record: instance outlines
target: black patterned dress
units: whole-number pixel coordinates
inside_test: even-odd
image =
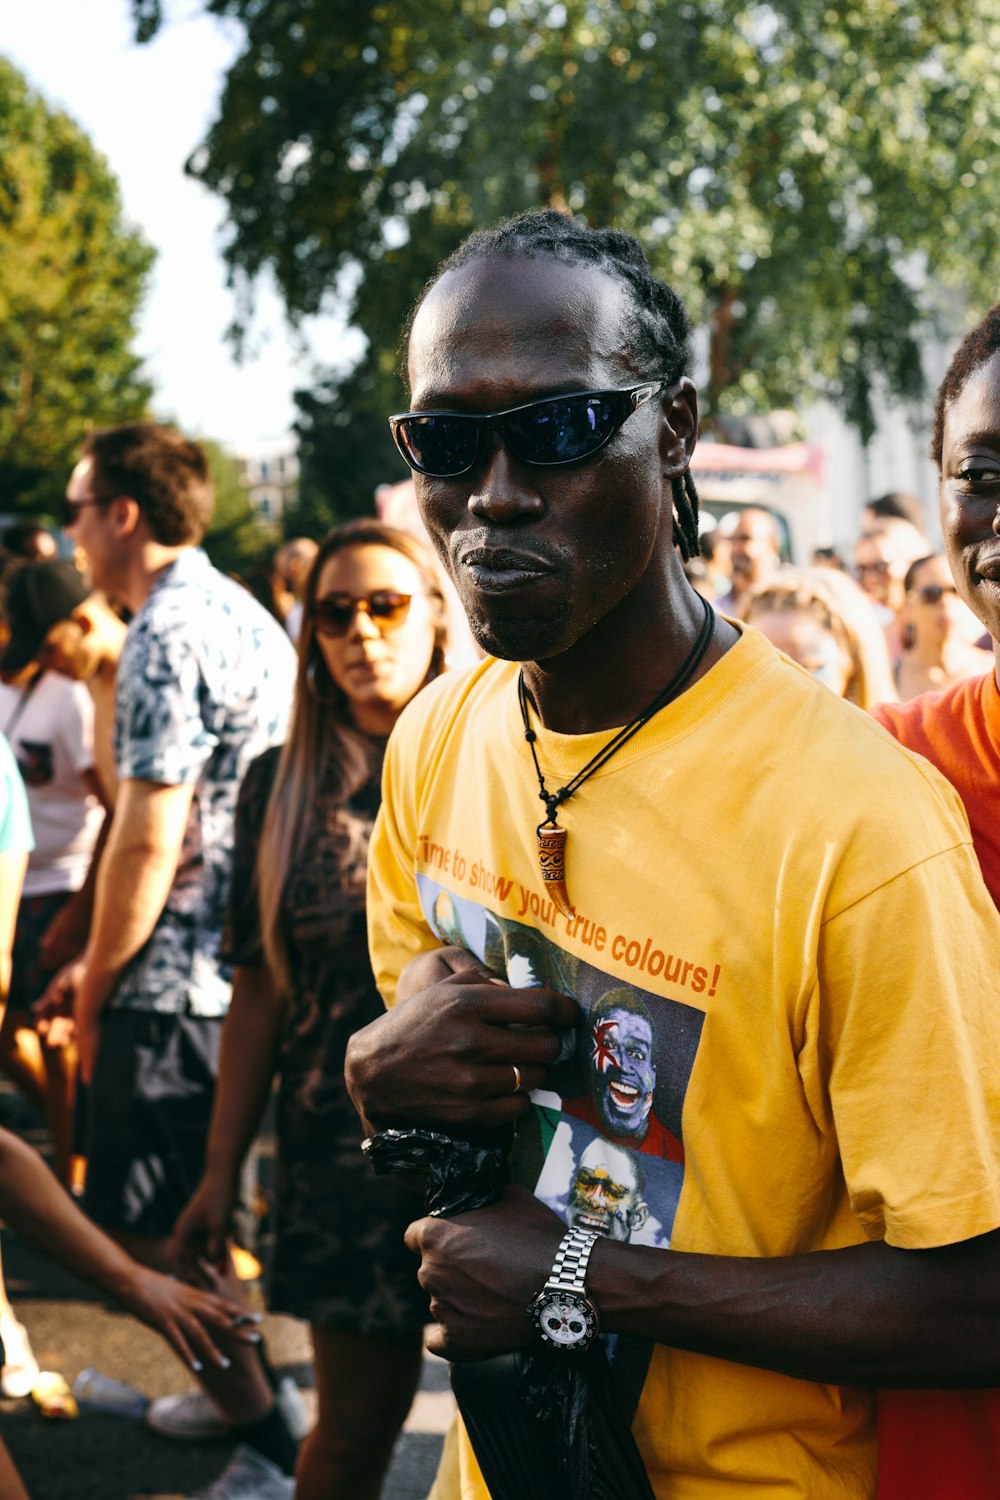
[[[304,850],[291,871],[283,903],[293,981],[291,995],[284,1000],[278,1052],[276,1251],[271,1284],[270,1307],[316,1324],[341,1326],[371,1335],[391,1335],[417,1329],[428,1319],[427,1304],[415,1278],[419,1261],[401,1242],[407,1224],[423,1212],[420,1198],[398,1181],[375,1177],[361,1151],[362,1130],[344,1083],[345,1048],[352,1033],[384,1012],[367,955],[365,896],[368,844],[379,801],[383,741],[372,741],[369,779],[344,806],[328,787],[319,791]],[[255,967],[263,963],[254,869],[268,800],[280,751],[273,748],[249,767],[238,800],[232,889],[226,939],[227,956],[237,965]]]

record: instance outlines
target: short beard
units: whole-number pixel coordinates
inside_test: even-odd
[[[526,619],[511,616],[504,619],[495,619],[480,609],[473,614],[462,600],[472,635],[481,649],[490,656],[513,662],[538,662],[553,657],[574,644],[574,640],[568,638],[571,611],[567,605],[544,618]]]

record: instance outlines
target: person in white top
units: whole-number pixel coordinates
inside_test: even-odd
[[[52,1136],[57,1169],[63,1180],[69,1180],[76,1050],[41,1046],[31,1009],[55,971],[83,947],[90,922],[90,889],[87,877],[110,800],[94,765],[94,702],[84,686],[40,667],[39,657],[48,628],[87,596],[87,589],[73,565],[59,561],[24,565],[9,580],[6,609],[11,636],[0,657],[0,728],[10,741],[27,793],[36,844],[27,868],[15,936],[10,1004],[0,1032],[0,1066],[45,1112]]]

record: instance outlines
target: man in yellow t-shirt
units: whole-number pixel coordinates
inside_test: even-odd
[[[373,965],[390,1013],[354,1038],[347,1077],[368,1129],[408,1123],[458,1131],[515,1121],[517,1182],[494,1207],[410,1228],[437,1323],[429,1346],[452,1358],[477,1358],[548,1341],[583,1349],[596,1310],[622,1389],[639,1392],[632,1428],[658,1500],[860,1500],[873,1494],[877,1464],[869,1388],[879,1385],[1000,1382],[993,1325],[1000,1216],[1000,1028],[991,996],[1000,956],[1000,922],[982,884],[959,803],[944,781],[750,631],[704,612],[679,563],[697,548],[697,503],[687,470],[698,428],[684,311],[629,238],[544,212],[474,235],[443,267],[417,306],[408,341],[413,412],[392,420],[397,442],[413,468],[422,513],[490,661],[429,688],[403,716],[387,751],[383,808],[371,846],[369,916]],[[462,1432],[439,1474],[435,1500],[486,1495]],[[629,1231],[613,1235],[610,1209],[579,1222],[580,1187],[619,1198]],[[572,1295],[525,1312],[551,1278],[558,1257]]]

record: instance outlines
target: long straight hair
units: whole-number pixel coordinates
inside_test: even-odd
[[[842,646],[850,660],[850,672],[843,697],[868,712],[879,702],[896,701],[897,695],[884,634],[869,599],[854,581],[837,570],[821,568],[783,569],[773,578],[753,591],[744,609],[744,618],[752,625],[756,615],[772,610],[787,611],[803,610],[814,614]]]
[[[371,518],[347,523],[330,531],[321,544],[307,580],[299,641],[296,687],[288,735],[280,755],[264,821],[256,869],[263,944],[268,965],[279,991],[287,993],[291,984],[291,967],[282,903],[290,872],[303,850],[310,819],[315,815],[318,793],[332,775],[338,800],[344,804],[364,783],[370,769],[370,741],[353,726],[348,698],[329,673],[316,638],[312,612],[321,571],[330,556],[347,547],[378,546],[396,549],[418,568],[435,616],[435,640],[425,684],[444,670],[447,642],[445,606],[433,555],[427,546],[408,533]]]

